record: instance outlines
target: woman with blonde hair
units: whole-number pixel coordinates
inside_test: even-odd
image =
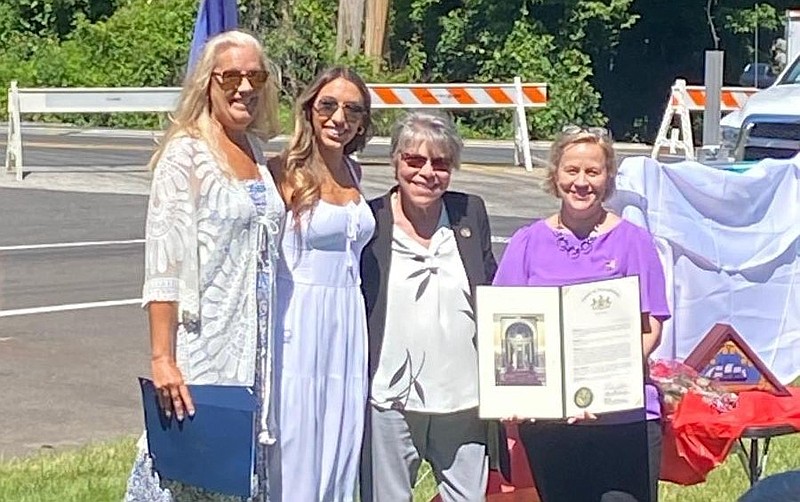
[[[256,455],[256,499],[266,494],[267,445],[275,442],[269,409],[272,366],[270,340],[274,315],[274,270],[278,255],[277,242],[286,210],[267,167],[259,139],[268,140],[277,133],[277,85],[259,41],[244,32],[230,31],[209,39],[198,63],[187,77],[172,122],[152,160],[153,178],[147,216],[143,305],[149,311],[152,379],[163,413],[180,421],[194,415],[194,405],[187,385],[252,386],[259,397]],[[234,500],[227,496],[159,477],[153,468],[145,434],[140,441],[137,458],[128,483],[125,501]]]
[[[653,239],[647,230],[625,220],[606,209],[604,203],[614,191],[617,166],[610,133],[604,129],[567,126],[552,145],[546,190],[561,201],[559,212],[516,231],[507,245],[493,282],[497,286],[562,286],[613,278],[635,276],[639,278],[641,309],[642,361],[646,360],[660,342],[662,323],[670,317],[666,296],[664,273]],[[548,420],[526,421],[519,424],[519,434],[528,457],[535,484],[543,502],[573,501],[578,502],[653,502],[657,500],[662,438],[658,392],[649,381],[642,388],[646,407],[637,410],[604,414],[598,417],[588,414],[563,421]],[[601,359],[606,355],[600,352],[588,355]]]
[[[321,501],[332,502],[353,500],[364,424],[367,393],[366,319],[364,302],[360,288],[360,254],[374,232],[374,218],[360,191],[360,168],[349,156],[365,146],[371,128],[369,91],[360,77],[347,67],[334,67],[322,73],[299,97],[296,106],[295,133],[287,150],[271,166],[288,209],[277,281],[279,325],[275,333],[276,371],[280,381],[280,396],[277,400],[280,473],[272,478],[270,495],[273,500]]]

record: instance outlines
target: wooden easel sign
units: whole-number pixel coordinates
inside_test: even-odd
[[[749,390],[761,390],[780,396],[786,396],[791,395],[782,383],[777,379],[733,327],[727,324],[718,323],[710,330],[683,363],[697,370],[700,376],[714,380],[722,390],[736,393]]]

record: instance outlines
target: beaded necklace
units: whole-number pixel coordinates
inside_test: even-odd
[[[594,242],[598,235],[599,222],[595,225],[589,235],[583,239],[579,239],[578,245],[570,245],[564,226],[561,221],[560,214],[557,214],[557,228],[553,230],[555,236],[558,249],[566,253],[569,257],[574,259],[578,257],[582,254],[587,254],[592,250]]]

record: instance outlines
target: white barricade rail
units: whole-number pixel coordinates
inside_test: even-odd
[[[697,85],[688,86],[685,80],[677,79],[672,87],[670,95],[651,154],[651,158],[657,158],[659,152],[662,147],[669,147],[669,153],[676,154],[678,149],[683,150],[686,160],[695,160],[693,138],[691,125],[690,112],[705,111],[706,95],[705,87]],[[758,91],[758,88],[742,87],[722,87],[720,111],[729,112],[742,108],[750,96]],[[670,129],[674,115],[679,115],[680,123],[680,128]]]
[[[369,84],[373,109],[407,109],[416,108],[455,109],[513,109],[515,113],[515,162],[531,171],[532,165],[526,115],[526,108],[541,108],[547,105],[547,83],[523,83],[517,76],[513,83],[479,84]],[[32,113],[72,113],[169,112],[175,109],[181,89],[173,87],[151,88],[19,88],[13,80],[8,92],[8,142],[6,154],[6,172],[16,172],[16,180],[22,180],[23,171],[22,160],[21,114]]]
[[[8,93],[8,139],[6,153],[6,173],[16,172],[16,180],[21,181],[23,175],[22,156],[21,113],[106,113],[129,112],[169,112],[175,109],[181,88],[129,88],[125,87],[107,88],[18,88],[16,81],[12,81]]]

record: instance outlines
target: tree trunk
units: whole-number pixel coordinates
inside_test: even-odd
[[[373,70],[377,72],[380,68],[383,56],[383,52],[386,35],[386,26],[388,15],[390,0],[367,0],[366,13],[364,47],[364,54],[373,60]]]
[[[350,56],[356,56],[360,51],[363,31],[364,9],[364,4],[365,0],[339,0],[339,8],[337,26],[336,57],[341,57],[345,52]]]

